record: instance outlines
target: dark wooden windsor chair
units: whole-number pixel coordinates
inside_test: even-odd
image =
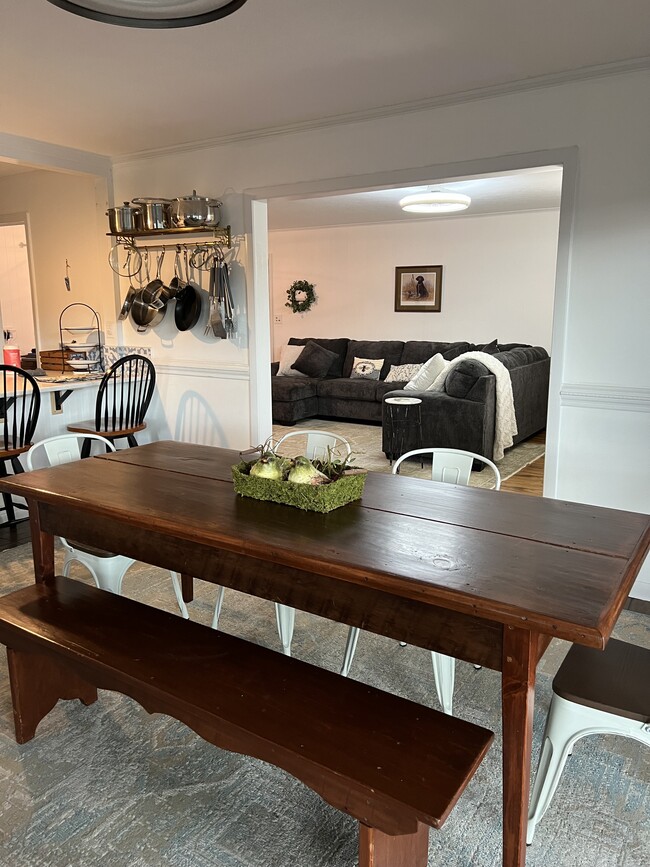
[[[145,417],[153,395],[156,379],[154,366],[148,358],[138,355],[129,355],[118,361],[107,371],[101,381],[98,391],[95,410],[95,419],[68,425],[67,430],[76,433],[88,433],[99,434],[110,441],[126,438],[131,448],[138,445],[135,434],[146,428]],[[81,457],[87,457],[90,451],[91,442],[89,439],[83,446]]]
[[[0,476],[8,476],[9,464],[15,474],[24,472],[19,456],[29,450],[40,412],[41,395],[37,381],[28,373],[20,368],[7,365],[0,365],[0,372],[2,387],[0,394],[0,422],[2,429],[0,444]],[[27,508],[14,502],[9,494],[3,493],[3,503],[7,519],[1,526],[14,526],[17,522],[15,508]]]

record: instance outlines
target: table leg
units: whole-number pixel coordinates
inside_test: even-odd
[[[426,867],[428,855],[428,826],[418,823],[417,831],[412,834],[400,836],[390,836],[383,833],[378,830],[359,823],[359,867]]]
[[[503,867],[524,867],[526,858],[526,829],[529,794],[532,733],[533,721],[535,675],[538,658],[538,635],[526,629],[506,626],[504,630],[502,682],[503,758]]]
[[[46,533],[41,529],[39,503],[28,499],[29,514],[32,544],[35,578],[36,584],[54,577],[54,538],[52,534]]]

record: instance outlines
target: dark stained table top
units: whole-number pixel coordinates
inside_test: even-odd
[[[364,585],[499,622],[521,626],[594,647],[602,647],[609,636],[650,544],[650,518],[646,515],[535,497],[456,486],[370,472],[362,500],[324,515],[239,497],[232,488],[230,467],[240,459],[237,451],[165,441],[0,481],[1,488],[33,499],[125,520],[137,527],[153,527],[190,542],[195,541],[247,556]]]

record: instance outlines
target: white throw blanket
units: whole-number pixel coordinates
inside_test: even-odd
[[[517,433],[517,427],[510,373],[503,363],[490,354],[477,351],[471,351],[463,354],[452,360],[436,379],[428,390],[442,392],[447,376],[461,361],[474,359],[481,362],[496,376],[496,395],[495,434],[492,460],[497,461],[503,458],[505,449],[513,445],[513,438]]]

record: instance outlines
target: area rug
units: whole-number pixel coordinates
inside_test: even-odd
[[[13,739],[12,710],[4,652],[0,652],[0,866],[5,867],[208,867],[352,867],[357,863],[356,824],[283,772],[258,761],[223,751],[207,744],[185,726],[162,715],[150,715],[128,698],[102,690],[97,703],[85,708],[78,702],[61,702],[42,722],[33,741],[20,747]],[[650,752],[633,741],[600,736],[580,741],[565,771],[558,792],[528,851],[528,867],[641,867],[650,863],[649,786]],[[496,742],[444,827],[430,833],[429,867],[501,867],[500,680],[497,673],[458,662],[454,712],[496,731]],[[429,653],[363,632],[351,673],[353,677],[437,708]],[[342,658],[347,628],[298,611],[293,650],[297,657],[337,671]],[[272,604],[228,590],[220,626],[228,632],[279,650]],[[173,612],[175,603],[168,573],[139,563],[126,574],[125,594]],[[534,756],[536,762],[553,675],[569,645],[555,640],[541,662],[536,696]],[[0,554],[0,593],[6,593],[33,580],[29,545]],[[616,630],[618,636],[650,647],[649,619],[641,613],[623,612]],[[190,605],[192,619],[209,624],[216,588],[197,580],[197,600]]]
[[[343,422],[336,420],[308,419],[291,426],[273,425],[273,438],[276,443],[285,433],[311,429],[315,429],[337,433],[345,438],[351,445],[355,465],[377,472],[392,473],[392,466],[382,451],[382,430],[380,425]],[[526,441],[507,450],[502,460],[497,464],[503,481],[514,475],[526,466],[544,455],[545,447],[543,443]],[[421,478],[431,478],[430,461],[422,467],[417,460],[408,460],[400,466],[400,474]],[[489,467],[481,471],[471,473],[470,485],[483,488],[492,488],[494,484],[494,477]],[[295,437],[281,447],[282,454],[297,455],[304,449],[305,439],[301,437]]]

